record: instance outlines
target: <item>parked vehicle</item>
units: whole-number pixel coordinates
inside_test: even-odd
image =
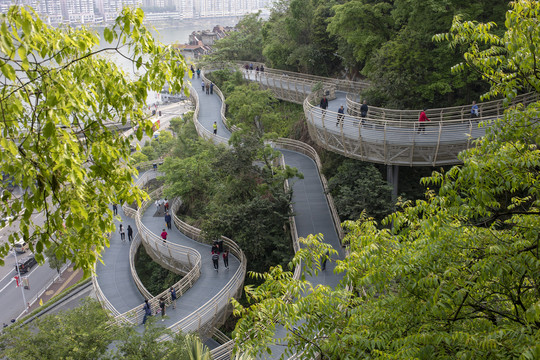
[[[20,274],[24,274],[28,272],[37,262],[34,256],[33,255],[20,259],[15,266],[15,270],[17,271],[17,267]]]

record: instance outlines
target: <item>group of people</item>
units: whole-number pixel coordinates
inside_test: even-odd
[[[126,230],[121,222],[119,225],[119,232],[122,243],[126,241]],[[133,228],[129,224],[127,228],[128,241],[131,242],[133,239]],[[118,204],[114,203],[112,204],[113,214],[114,216],[118,215]]]
[[[244,66],[244,68],[248,74],[254,70],[255,70],[255,75],[256,77],[260,74],[258,73],[264,73],[264,65],[262,65],[261,63],[260,68],[258,64],[254,69],[253,63],[249,63],[248,65],[247,62]]]
[[[361,124],[364,124],[369,109],[367,104],[367,100],[364,100],[361,106],[360,110]],[[345,109],[343,104],[341,104],[337,112],[337,117],[336,126],[343,125],[343,121],[345,116]],[[320,106],[323,119],[326,114],[328,107],[328,98],[324,94],[320,102]]]
[[[191,76],[193,80],[194,77],[196,72],[197,75],[197,78],[201,78],[200,77],[201,70],[198,68],[195,70],[192,64],[190,68],[191,72]]]
[[[152,308],[148,300],[145,300],[143,307],[144,314],[142,324],[144,325],[146,322],[148,317],[153,315],[152,312]],[[161,319],[163,322],[166,312],[166,308],[167,306],[165,297],[161,297],[159,300],[159,310],[155,313],[161,313]],[[177,297],[176,290],[171,286],[169,290],[170,302],[174,309],[176,309],[176,305]]]
[[[215,271],[218,272],[219,266],[219,259],[220,253],[222,256],[224,265],[227,270],[229,269],[228,256],[229,258],[229,252],[228,250],[224,250],[223,244],[223,240],[219,238],[219,240],[214,241],[211,251],[213,264]]]
[[[417,132],[420,133],[425,132],[425,122],[431,121],[426,114],[427,108],[424,108],[420,113],[418,120],[420,124]],[[363,102],[360,108],[360,112],[361,124],[364,124],[369,110],[369,108],[367,104],[367,100],[363,100]],[[342,103],[338,109],[337,116],[336,127],[343,124],[344,116],[344,107]],[[324,94],[319,104],[322,114],[323,119],[328,107],[328,98]],[[473,101],[470,113],[470,117],[473,119],[479,117],[479,108],[475,101]]]
[[[213,82],[205,82],[203,79],[201,83],[203,93],[204,92],[206,92],[206,94],[213,94],[213,90],[214,86]]]

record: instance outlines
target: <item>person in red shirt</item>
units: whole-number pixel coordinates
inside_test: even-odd
[[[420,124],[418,129],[418,133],[423,132],[425,132],[425,126],[424,122],[429,121],[430,121],[425,112],[428,109],[424,108],[420,114],[419,119]]]
[[[164,228],[161,234],[161,238],[162,237],[164,243],[166,243],[167,238],[168,234]]]

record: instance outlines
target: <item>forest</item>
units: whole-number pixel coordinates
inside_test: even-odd
[[[374,106],[402,109],[436,108],[473,103],[490,87],[474,69],[467,69],[459,74],[453,74],[450,68],[461,61],[464,48],[460,46],[450,47],[446,44],[432,41],[432,35],[448,31],[454,16],[459,14],[465,20],[503,24],[505,14],[508,9],[508,1],[500,0],[487,1],[437,0],[409,1],[405,0],[279,0],[273,6],[268,20],[262,20],[257,14],[246,16],[237,26],[238,31],[217,43],[212,58],[218,60],[239,60],[263,62],[268,67],[325,76],[352,79],[368,79],[373,85],[364,96]],[[501,27],[493,30],[499,35],[505,30]]]

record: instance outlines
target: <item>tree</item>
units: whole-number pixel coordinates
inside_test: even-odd
[[[51,269],[55,269],[56,270],[58,274],[60,274],[60,270],[62,266],[66,263],[66,259],[62,255],[61,251],[59,251],[59,256],[57,253],[58,247],[59,246],[53,243],[53,244],[44,251],[45,255],[48,259],[48,262]]]
[[[540,295],[537,290],[540,279],[539,233],[540,225],[540,153],[538,148],[540,101],[527,106],[519,105],[506,109],[503,118],[493,121],[476,147],[459,155],[464,164],[424,179],[424,184],[438,187],[439,191],[428,190],[425,200],[401,204],[402,210],[387,217],[383,223],[393,225],[392,229],[378,229],[375,223],[365,217],[343,224],[349,230],[344,242],[350,243],[349,256],[336,264],[336,271],[344,275],[339,287],[315,286],[304,279],[293,280],[291,273],[277,267],[266,274],[257,275],[265,281],[260,288],[247,288],[248,299],[257,302],[245,309],[236,302],[236,311],[244,316],[236,328],[237,345],[250,354],[261,353],[273,338],[275,324],[282,324],[288,331],[284,340],[289,354],[303,350],[306,358],[319,354],[326,359],[440,359],[459,358],[482,359],[537,359],[540,355]],[[451,32],[437,37],[466,47],[466,65],[457,66],[456,70],[469,66],[491,81],[492,86],[488,95],[501,93],[510,101],[521,89],[540,90],[536,75],[539,70],[536,48],[540,43],[540,31],[536,25],[540,11],[540,2],[520,0],[511,3],[511,9],[506,15],[506,32],[501,38],[489,31],[493,26],[454,19]],[[310,236],[305,240],[306,246],[295,257],[293,264],[302,263],[309,273],[318,273],[326,247],[321,236]]]
[[[0,264],[15,241],[23,237],[40,262],[44,260],[43,251],[54,242],[58,245],[56,252],[87,272],[92,268],[100,253],[108,244],[108,239],[102,234],[113,231],[113,215],[108,204],[141,201],[145,193],[133,186],[134,169],[129,163],[131,137],[126,139],[107,125],[117,122],[139,126],[136,136],[140,140],[144,131],[151,133],[151,125],[143,109],[149,90],[159,91],[167,82],[173,92],[180,92],[185,66],[182,56],[168,47],[163,47],[154,41],[150,32],[142,25],[144,15],[141,9],[131,10],[126,8],[111,27],[105,28],[103,38],[107,45],[98,50],[99,39],[94,32],[86,28],[52,28],[42,21],[31,8],[14,6],[0,16],[0,69],[3,75],[0,91],[0,170],[27,191],[21,198],[13,198],[9,192],[4,193],[5,202],[0,203],[0,214],[13,216],[13,221],[20,221],[20,229],[10,235],[9,240],[0,246]],[[131,61],[135,70],[143,74],[132,80],[112,61],[100,56],[109,50]],[[65,227],[73,230],[58,240],[50,237],[53,233]],[[33,222],[32,214],[43,213],[45,220],[43,225]]]
[[[260,17],[260,12],[246,15],[236,25],[236,31],[232,32],[228,36],[218,40],[213,46],[213,52],[209,57],[210,61],[228,61],[235,60],[254,61],[259,62],[263,61],[262,52],[262,27],[263,21]]]
[[[392,212],[393,206],[391,193],[392,189],[390,185],[383,180],[381,174],[373,165],[350,159],[347,159],[339,166],[337,174],[330,178],[328,185],[341,219],[346,220],[353,220],[358,219],[363,211],[374,218],[379,221]]]
[[[38,318],[28,325],[21,326],[13,325],[6,329],[0,337],[0,357],[12,359],[41,359],[46,360],[61,359],[97,359],[103,356],[119,330],[117,326],[108,323],[109,318],[106,312],[96,300],[84,299],[80,307],[53,315],[49,315]]]

